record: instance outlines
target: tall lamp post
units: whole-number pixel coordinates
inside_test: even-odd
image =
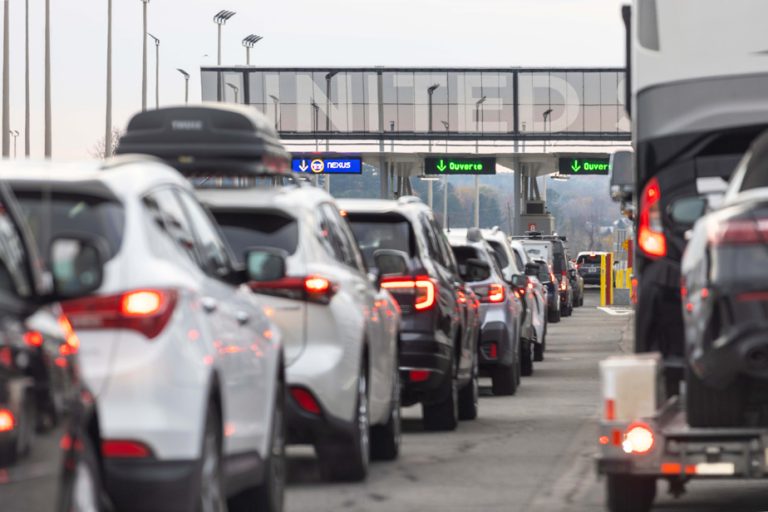
[[[231,83],[227,82],[226,85],[233,91],[234,95],[234,103],[239,103],[239,87]]]
[[[550,108],[543,112],[544,129],[546,133],[548,131],[547,128],[548,120],[551,129],[551,115],[554,109]],[[546,152],[547,147],[547,143],[545,138],[544,145],[544,152]]]
[[[317,134],[318,130],[319,106],[314,100],[310,103],[313,110],[313,131],[315,138],[316,142],[316,146],[315,151],[319,151],[318,142],[318,138]]]
[[[475,175],[474,186],[475,184],[474,211],[474,227],[479,227],[480,196],[480,187],[479,176]],[[479,153],[479,135],[481,126],[482,106],[488,97],[482,96],[476,103],[476,130],[478,134],[478,138],[476,140],[476,153]]]
[[[433,93],[439,88],[440,84],[435,84],[427,88],[428,100],[428,131],[427,129],[428,138],[429,152],[432,153],[432,140],[431,136],[433,129]],[[427,199],[428,205],[432,209],[433,203],[433,182],[431,179],[428,183]]]
[[[152,34],[148,33],[147,35],[153,39],[155,43],[156,49],[156,109],[159,109],[160,81],[160,40]]]
[[[106,102],[105,144],[104,158],[109,158],[112,154],[112,67],[112,0],[108,0],[107,47],[107,74],[106,81],[107,81]]]
[[[279,133],[280,127],[279,118],[279,103],[280,101],[278,97],[274,95],[269,95],[273,102],[274,108],[274,112],[275,128]]]
[[[242,43],[246,50],[246,63],[249,67],[251,63],[250,56],[250,51],[259,41],[263,39],[263,36],[252,34],[243,39]]]
[[[185,82],[185,104],[188,104],[189,96],[189,84],[190,74],[184,70],[180,68],[176,69],[181,73],[184,78]]]
[[[25,126],[24,130],[25,140],[25,156],[29,158],[31,151],[31,137],[30,132],[31,118],[30,95],[30,55],[29,32],[29,0],[25,0],[26,11],[25,16]]]
[[[21,133],[17,130],[9,130],[9,135],[13,137],[13,158],[16,159],[17,157],[17,139],[20,134]]]
[[[330,120],[331,88],[331,81],[334,76],[338,74],[338,71],[330,71],[325,75],[326,85],[326,123],[325,130],[328,135],[331,131]],[[326,141],[326,151],[329,151],[330,140],[329,137]]]
[[[142,111],[146,111],[147,105],[147,62],[148,58],[147,49],[148,23],[148,6],[149,0],[141,0],[143,4],[143,35],[142,39],[143,43],[142,87]]]
[[[447,175],[443,177],[444,183],[443,211],[443,224],[445,229],[449,229],[450,227],[448,223],[448,177]],[[445,129],[446,133],[446,155],[448,152],[448,140],[447,136],[450,126],[448,121],[441,121]]]
[[[50,0],[46,0],[45,9],[45,103],[44,107],[45,117],[44,154],[46,158],[50,158],[52,154],[52,132],[51,93],[51,44],[50,46],[51,33]]]
[[[217,65],[221,66],[222,60],[222,26],[226,24],[226,22],[234,16],[237,13],[233,11],[222,10],[215,15],[213,19],[215,24],[217,24],[218,28],[218,52]]]
[[[2,156],[6,158],[10,156],[10,109],[9,72],[9,0],[4,0],[4,26],[3,31],[4,35],[3,54],[3,97],[2,106],[3,110],[2,117],[2,128],[3,132],[2,141]]]

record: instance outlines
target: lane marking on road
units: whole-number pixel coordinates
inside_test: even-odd
[[[626,316],[634,314],[634,310],[630,308],[603,307],[598,307],[597,309],[606,313],[613,316]]]

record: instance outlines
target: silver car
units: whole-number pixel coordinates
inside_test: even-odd
[[[321,189],[303,185],[289,185],[284,187],[197,191],[199,196],[212,211],[225,236],[239,256],[252,247],[268,248],[282,255],[285,262],[285,278],[251,283],[273,320],[282,329],[286,360],[288,442],[314,445],[324,474],[331,480],[359,480],[367,475],[369,453],[376,459],[394,459],[398,456],[400,437],[400,397],[397,352],[400,317],[399,309],[390,294],[379,286],[377,278],[369,274],[349,226],[338,210],[332,197]]]

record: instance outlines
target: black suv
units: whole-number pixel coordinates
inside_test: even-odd
[[[339,206],[350,223],[367,264],[374,271],[384,273],[381,284],[392,293],[402,310],[400,349],[400,368],[403,379],[402,402],[407,406],[422,402],[424,427],[429,430],[454,430],[458,418],[472,419],[476,416],[479,392],[477,358],[477,304],[472,292],[461,278],[456,261],[447,240],[435,221],[432,211],[416,197],[403,197],[398,200],[339,200]],[[387,269],[376,269],[376,256],[384,251],[402,254],[407,261],[406,275],[386,275]]]
[[[15,200],[6,185],[0,182],[0,476],[0,507],[4,510],[46,511],[55,510],[103,510],[103,490],[100,476],[98,420],[94,398],[84,386],[79,373],[77,355],[79,342],[56,300],[87,294],[100,285],[103,267],[98,244],[85,238],[57,238],[53,242],[46,258],[61,275],[54,275],[53,290],[44,284],[35,245],[23,223]]]
[[[568,273],[568,260],[565,245],[566,238],[555,235],[543,235],[538,232],[527,232],[525,236],[512,237],[516,239],[522,241],[526,251],[533,260],[544,259],[550,267],[551,278],[560,297],[559,311],[550,311],[549,322],[558,322],[561,316],[570,316],[573,311],[573,292]]]

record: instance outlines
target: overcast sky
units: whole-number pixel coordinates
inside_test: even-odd
[[[223,64],[245,64],[245,51],[239,42],[251,32],[265,37],[252,52],[252,64],[274,66],[372,65],[393,66],[623,66],[623,27],[620,15],[621,0],[322,0],[282,0],[257,2],[253,0],[149,0],[149,31],[160,39],[160,104],[165,105],[183,103],[183,80],[176,67],[191,72],[190,101],[200,101],[200,66],[216,64],[216,29],[211,17],[222,8],[238,12],[224,28]],[[52,5],[53,143],[54,157],[67,159],[87,157],[104,133],[106,57],[106,0],[53,0]],[[141,106],[141,67],[142,9],[140,0],[114,0],[114,125],[120,129]],[[32,157],[43,156],[43,72],[44,0],[31,0]],[[11,128],[24,132],[24,0],[11,0]],[[149,106],[154,106],[154,45],[149,46]],[[18,141],[19,155],[24,153],[23,132]]]

